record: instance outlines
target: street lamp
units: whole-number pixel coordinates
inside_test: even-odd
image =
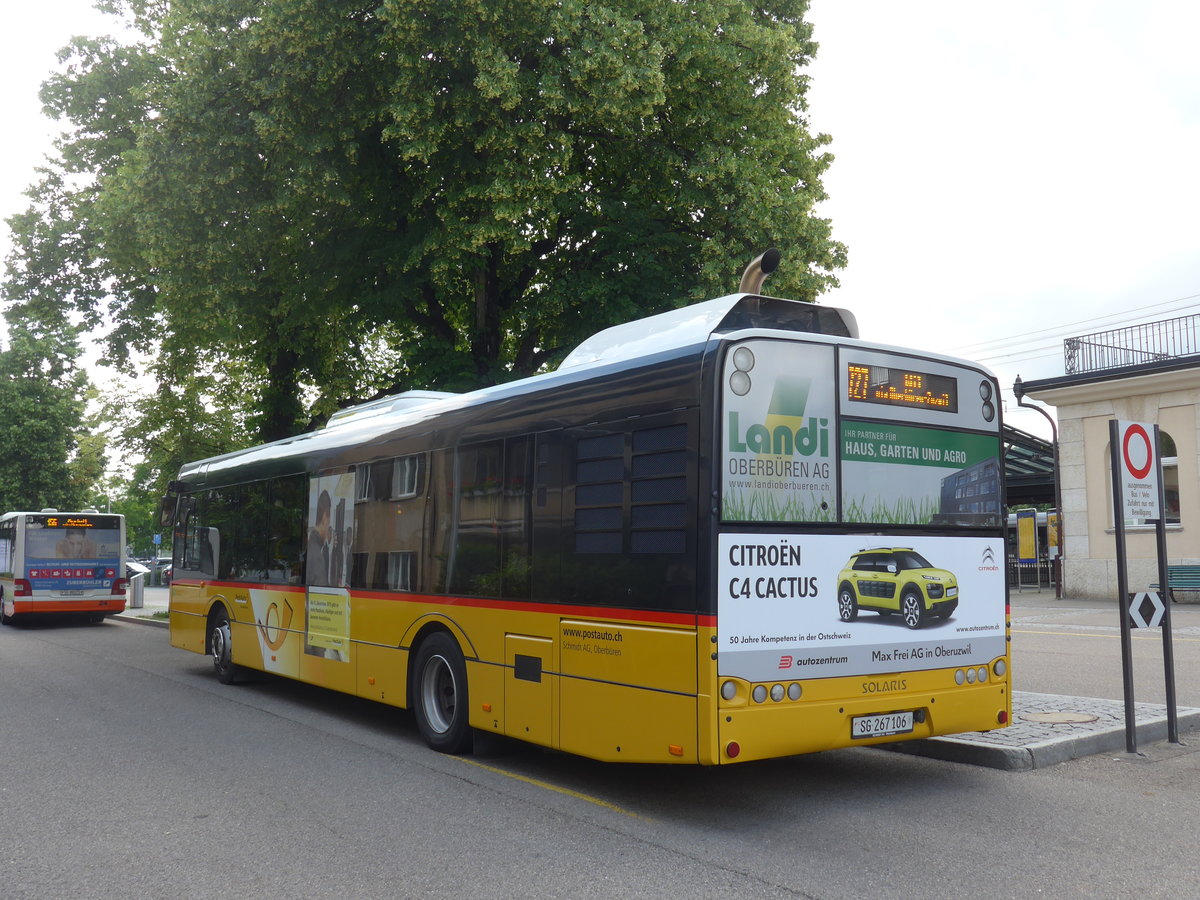
[[[1013,384],[1012,389],[1019,407],[1034,410],[1046,418],[1050,425],[1052,434],[1053,474],[1055,503],[1058,519],[1058,554],[1054,562],[1056,599],[1062,599],[1062,561],[1065,555],[1065,541],[1064,512],[1062,506],[1060,476],[1058,431],[1055,419],[1045,410],[1039,406],[1024,402],[1025,389],[1021,378],[1018,374]]]

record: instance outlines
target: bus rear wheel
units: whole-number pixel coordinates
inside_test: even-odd
[[[240,666],[232,662],[232,641],[230,621],[226,612],[222,608],[215,616],[209,638],[209,644],[213,658],[214,673],[219,681],[224,684],[233,684],[239,680],[242,670]]]
[[[420,645],[413,665],[413,707],[419,731],[429,747],[443,753],[456,754],[468,751],[471,743],[471,731],[468,720],[468,692],[465,661],[456,641],[446,632],[437,632],[426,638]]]

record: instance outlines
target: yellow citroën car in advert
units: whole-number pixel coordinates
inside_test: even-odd
[[[855,621],[860,610],[872,610],[884,617],[899,612],[908,628],[917,629],[933,618],[949,618],[958,606],[958,584],[954,574],[944,569],[936,568],[920,554],[909,548],[878,548],[861,551],[853,555],[838,575],[838,610],[841,621]]]

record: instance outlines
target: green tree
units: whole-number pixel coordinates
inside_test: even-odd
[[[71,304],[94,322],[111,317],[110,355],[119,363],[127,349],[162,339],[153,370],[164,386],[241,405],[238,418],[265,440],[287,436],[353,400],[410,387],[466,389],[533,373],[601,327],[732,290],[742,264],[768,245],[783,247],[786,261],[772,281],[776,293],[811,300],[833,283],[845,251],[813,211],[830,158],[805,123],[805,65],[815,51],[804,0],[614,0],[604,6],[578,0],[417,0],[264,2],[260,0],[134,0],[117,6],[141,26],[145,39],[134,47],[94,41],[76,43],[42,93],[48,108],[74,125],[18,233],[17,274],[24,303]],[[191,384],[198,369],[212,382],[204,389]]]
[[[84,420],[88,379],[73,365],[79,349],[33,334],[19,322],[9,322],[10,345],[0,352],[0,434],[5,435],[5,444],[0,453],[0,511],[39,509],[49,507],[65,510],[83,508],[102,467],[103,450],[87,432]]]

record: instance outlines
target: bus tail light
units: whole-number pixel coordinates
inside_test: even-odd
[[[14,579],[14,597],[27,597],[32,596],[32,590],[30,581],[26,579]]]
[[[125,595],[128,582],[128,579],[124,578],[119,578],[114,580],[111,594],[121,596]]]
[[[735,741],[731,741],[726,748],[726,754],[730,759],[734,759],[738,757],[740,753],[740,744]]]
[[[1008,723],[1008,714],[1006,710],[1002,710],[998,713],[997,718],[998,724],[1004,725]]]

